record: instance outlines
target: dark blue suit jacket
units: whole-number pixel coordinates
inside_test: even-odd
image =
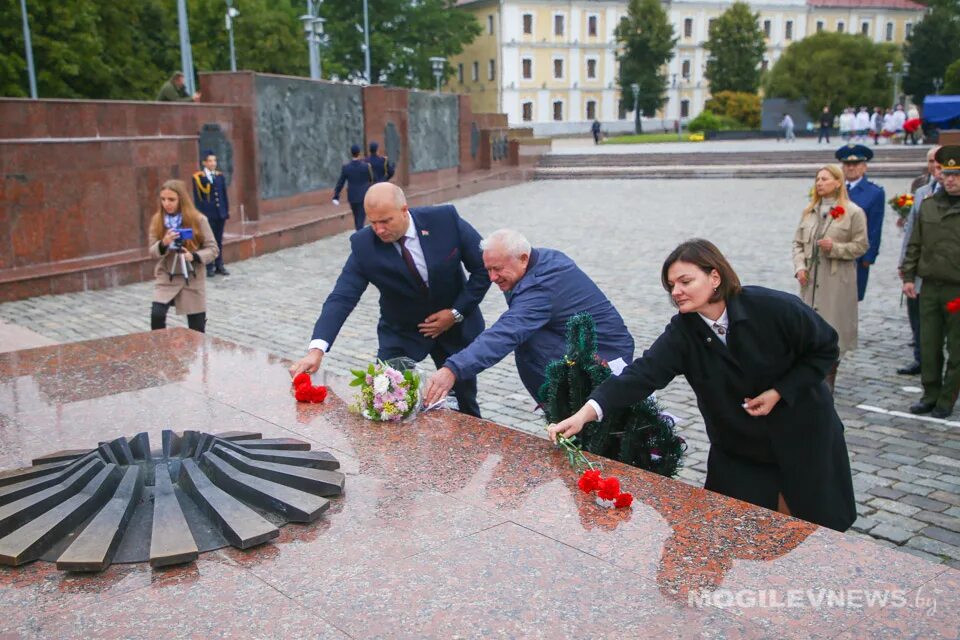
[[[374,182],[383,182],[388,181],[394,176],[394,167],[386,158],[376,155],[369,155],[366,159],[372,170]]]
[[[341,174],[336,184],[333,198],[338,200],[345,183],[347,187],[347,197],[349,203],[362,203],[367,190],[373,179],[373,174],[370,166],[364,159],[353,159],[342,166]]]
[[[526,273],[506,296],[509,309],[467,348],[449,358],[445,364],[459,377],[472,377],[493,365],[514,351],[518,372],[525,387],[535,399],[544,379],[545,368],[551,361],[561,359],[566,353],[566,325],[570,317],[578,313],[589,312],[595,321],[598,340],[598,355],[607,361],[622,357],[627,364],[633,359],[634,342],[619,313],[595,283],[564,253],[550,249],[533,249]]]
[[[351,252],[335,285],[325,302],[313,332],[313,339],[323,339],[331,345],[368,285],[372,283],[380,292],[379,348],[378,357],[389,358],[404,355],[418,361],[427,356],[438,343],[451,353],[462,349],[484,330],[484,321],[478,306],[490,284],[479,247],[481,238],[475,229],[460,217],[452,204],[410,210],[428,268],[429,292],[425,294],[408,270],[395,243],[383,243],[368,225],[351,236]],[[420,334],[417,325],[434,312],[455,307],[465,318],[434,340]],[[470,274],[469,279],[464,275],[463,266]]]
[[[198,171],[193,176],[192,182],[195,207],[209,219],[214,220],[225,220],[229,218],[229,206],[226,181],[222,173],[216,172],[212,185],[208,179],[205,171]]]
[[[880,246],[882,234],[882,227],[885,211],[886,202],[884,188],[864,178],[848,193],[851,200],[863,209],[867,218],[869,247],[867,251],[857,262],[864,260],[872,263],[876,261]]]

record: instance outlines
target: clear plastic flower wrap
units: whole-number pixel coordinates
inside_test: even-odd
[[[350,385],[358,388],[351,408],[370,420],[379,421],[399,421],[416,415],[422,407],[422,393],[424,373],[417,363],[409,358],[402,357],[385,361],[378,361],[361,370],[352,370],[353,378]]]

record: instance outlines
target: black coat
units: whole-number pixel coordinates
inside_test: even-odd
[[[607,379],[591,396],[605,412],[638,402],[667,385],[676,375],[684,375],[696,394],[712,449],[708,475],[706,488],[724,487],[725,494],[775,510],[777,492],[781,492],[794,516],[844,532],[856,518],[855,500],[843,428],[824,378],[838,358],[837,333],[796,296],[752,285],[727,301],[729,329],[725,346],[697,313],[677,314],[654,344],[618,376]],[[743,401],[771,388],[777,389],[782,398],[767,417],[751,417],[742,407]],[[757,500],[751,477],[740,470],[751,467],[771,469],[771,499]]]

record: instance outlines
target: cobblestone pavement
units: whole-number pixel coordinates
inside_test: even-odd
[[[790,254],[791,238],[811,182],[807,180],[739,180],[559,181],[528,183],[455,201],[460,212],[484,234],[507,225],[521,230],[538,246],[559,248],[571,255],[614,301],[643,350],[657,336],[674,312],[658,280],[661,261],[678,242],[696,235],[714,240],[730,259],[744,281],[794,292]],[[894,370],[910,361],[909,332],[895,271],[902,236],[890,212],[885,225],[883,243],[860,314],[860,347],[840,367],[836,403],[846,426],[860,514],[852,535],[869,535],[887,547],[896,545],[918,556],[960,567],[960,416],[944,422],[857,408],[864,404],[887,411],[902,411],[919,396],[919,378],[898,376]],[[234,275],[208,283],[209,334],[292,358],[303,354],[322,300],[333,284],[349,248],[346,233],[229,266]],[[58,341],[73,341],[148,330],[151,284],[144,283],[105,290],[43,297],[0,305],[0,320],[21,325]],[[543,434],[543,421],[532,412],[533,402],[522,389],[511,357],[480,375],[480,400],[485,417],[517,429]],[[683,419],[681,430],[690,447],[681,479],[696,485],[704,480],[707,444],[694,396],[682,377],[657,394],[666,410]],[[375,357],[376,294],[367,292],[325,361],[326,370],[342,373]],[[489,325],[506,308],[501,294],[493,287],[482,306]],[[905,190],[908,180],[881,180],[888,193]],[[184,324],[171,314],[171,327]]]

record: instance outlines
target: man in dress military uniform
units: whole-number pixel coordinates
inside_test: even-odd
[[[354,217],[355,229],[358,231],[364,227],[365,215],[363,203],[368,188],[374,180],[371,165],[361,157],[361,146],[354,144],[350,149],[352,160],[344,164],[339,178],[334,190],[333,203],[339,205],[340,193],[346,183],[347,189],[347,195]]]
[[[377,142],[371,142],[369,145],[369,155],[366,159],[372,170],[374,183],[389,181],[393,176],[395,172],[394,167],[389,161],[388,156],[380,156],[378,153],[379,146]]]
[[[886,202],[884,189],[866,178],[867,163],[874,155],[871,149],[861,144],[848,144],[837,150],[834,156],[842,163],[849,199],[864,210],[867,218],[869,247],[867,251],[857,262],[857,279],[858,301],[864,300],[870,267],[876,260],[881,242],[882,228]]]
[[[201,170],[193,174],[193,191],[196,208],[207,217],[219,249],[219,253],[214,263],[207,264],[207,276],[212,277],[216,274],[226,276],[230,273],[225,269],[223,261],[223,234],[226,221],[229,217],[229,207],[226,182],[223,174],[217,170],[217,158],[213,151],[208,150],[204,152]]]
[[[910,298],[916,297],[915,279],[919,276],[923,278],[923,294],[920,298],[921,380],[923,391],[922,399],[910,407],[911,412],[917,414],[929,413],[935,418],[945,418],[951,415],[960,389],[960,313],[948,311],[947,304],[960,298],[960,145],[948,145],[940,148],[934,157],[942,168],[943,189],[924,199],[912,230],[902,267],[903,293]],[[944,341],[947,349],[946,367],[944,368]]]

